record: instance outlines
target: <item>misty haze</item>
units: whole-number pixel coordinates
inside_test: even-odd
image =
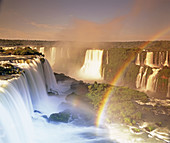
[[[170,0],[35,0],[24,1],[22,0],[0,0],[0,114],[0,143],[170,143],[170,30]]]

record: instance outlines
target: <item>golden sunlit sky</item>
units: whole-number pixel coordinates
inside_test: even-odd
[[[0,0],[0,39],[21,39],[50,40],[62,40],[85,41],[125,41],[148,40],[156,34],[170,27],[170,0]],[[164,35],[160,36],[157,40],[170,40],[170,32],[167,31]]]

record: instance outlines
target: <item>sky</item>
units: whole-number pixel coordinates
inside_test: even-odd
[[[92,42],[95,41],[135,41],[148,40],[158,33],[164,30],[167,31],[162,35],[160,35],[156,40],[170,40],[170,31],[166,30],[170,27],[170,0],[0,0],[0,39],[15,39],[38,40],[51,40],[88,41]]]

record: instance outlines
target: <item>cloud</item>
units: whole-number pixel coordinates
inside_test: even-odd
[[[80,41],[87,41],[91,42],[96,41],[104,41],[113,39],[115,36],[116,35],[118,36],[121,30],[122,26],[122,21],[126,18],[122,16],[115,19],[109,21],[105,23],[100,24],[86,20],[79,19],[75,19],[73,25],[70,27],[61,31],[61,39],[67,40]]]
[[[62,40],[83,41],[95,42],[100,41],[111,41],[140,40],[147,40],[155,34],[162,29],[166,27],[166,24],[164,27],[158,26],[153,27],[151,19],[147,19],[153,14],[158,7],[159,9],[160,1],[161,0],[150,0],[146,1],[140,0],[134,0],[134,2],[129,12],[123,15],[110,20],[104,21],[101,23],[94,22],[87,20],[76,18],[75,17],[71,25],[66,28],[62,30],[56,34],[56,38]],[[149,15],[148,17],[146,16]]]
[[[40,24],[33,22],[29,23],[33,26],[37,27],[38,28],[52,28],[50,25],[46,24]]]
[[[64,29],[65,27],[64,26],[52,25],[47,24],[37,23],[33,21],[32,21],[30,22],[29,23],[29,24],[37,28],[47,29],[60,30]]]

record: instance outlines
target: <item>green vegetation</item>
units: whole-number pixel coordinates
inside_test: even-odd
[[[124,71],[120,71],[121,67],[125,65],[128,60],[131,56],[136,56],[140,49],[138,48],[116,48],[118,47],[114,48],[108,49],[109,56],[108,57],[109,64],[106,64],[106,51],[104,54],[104,62],[103,66],[105,69],[105,74],[104,76],[106,81],[110,82],[110,80],[111,80],[115,77],[118,72],[122,72]],[[124,79],[118,82],[122,83],[120,84],[128,85],[132,87],[135,87],[135,83],[136,79],[139,69],[139,67],[135,65],[135,61],[136,60],[132,61],[122,74],[122,77],[119,79]]]
[[[161,127],[162,126],[162,122],[159,122],[155,123],[158,127]]]
[[[0,75],[6,75],[17,74],[21,74],[22,70],[18,68],[13,66],[14,65],[8,64],[3,64],[3,66],[0,66]]]
[[[95,110],[99,110],[98,109],[102,103],[102,101],[106,92],[109,90],[111,91],[109,100],[106,111],[107,117],[109,119],[106,119],[107,121],[112,122],[115,120],[117,120],[126,124],[131,125],[136,124],[136,122],[142,118],[142,114],[139,110],[138,112],[138,107],[135,101],[138,100],[139,100],[142,102],[147,102],[148,100],[148,98],[146,94],[135,90],[130,89],[126,87],[119,87],[113,86],[106,84],[99,84],[96,82],[93,84],[88,86],[89,92],[85,95],[92,101],[90,101],[93,106]]]
[[[32,49],[29,47],[24,47],[26,48],[17,47],[19,48],[13,49],[1,50],[1,53],[5,55],[42,55],[42,53],[39,53],[36,49]]]
[[[51,114],[48,120],[51,122],[51,121],[54,122],[61,122],[68,123],[69,122],[70,114],[71,113],[61,112],[59,113],[57,113]]]
[[[168,78],[170,78],[170,69],[167,67],[163,67],[163,69],[159,71],[158,76],[158,84],[157,88],[158,86],[157,91],[160,92],[164,92],[162,91],[166,92],[167,91],[168,83]]]
[[[153,131],[155,128],[152,126],[147,126],[149,127],[145,127],[145,130],[149,132]]]
[[[136,133],[138,133],[142,131],[138,128],[132,128],[132,131]]]

